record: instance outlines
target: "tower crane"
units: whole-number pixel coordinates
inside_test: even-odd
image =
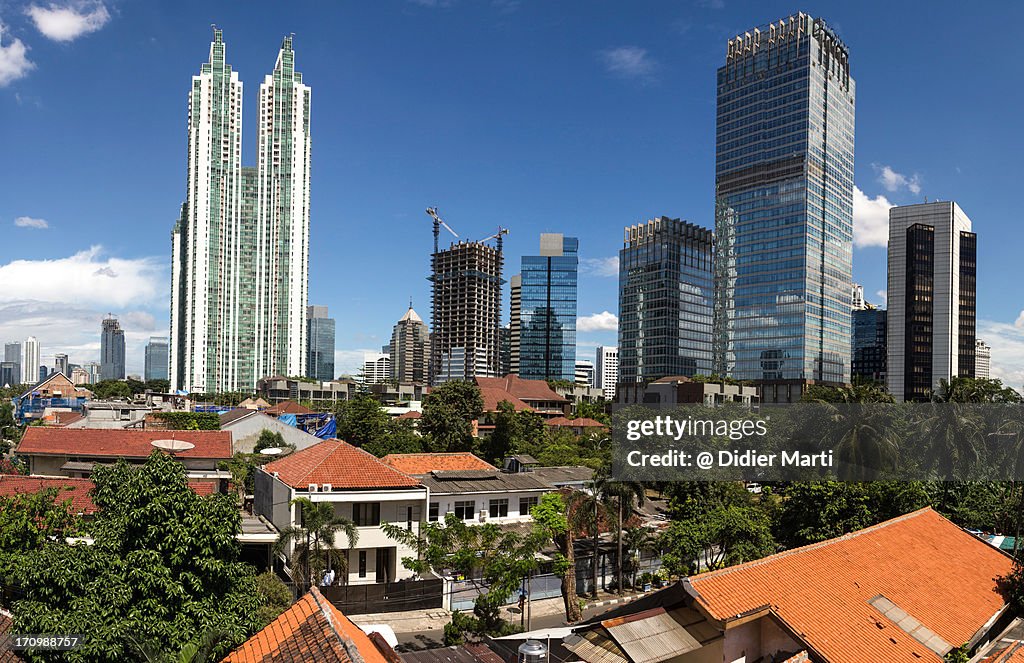
[[[493,239],[497,239],[497,249],[500,254],[502,252],[503,240],[503,236],[509,234],[509,229],[499,226],[496,233],[479,241],[479,243],[483,243]]]
[[[442,226],[458,239],[459,236],[450,226],[442,220],[435,205],[435,207],[427,207],[426,212],[433,220],[434,254],[438,253],[438,248],[440,227]]]

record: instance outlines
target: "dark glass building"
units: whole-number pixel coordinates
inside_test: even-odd
[[[519,336],[518,375],[525,379],[558,380],[575,381],[578,265],[578,239],[552,233],[540,236],[540,256],[523,256],[519,284]]]
[[[852,374],[854,379],[879,382],[884,384],[886,380],[886,310],[871,308],[853,311]]]
[[[155,380],[169,380],[169,345],[168,338],[164,337],[151,337],[145,348],[144,378],[146,381]]]
[[[690,376],[710,373],[712,368],[713,233],[709,230],[681,220],[663,217],[625,228],[624,247],[620,250],[618,343],[619,347],[618,383],[647,382],[670,376]]]
[[[334,319],[329,318],[328,307],[324,306],[307,306],[306,312],[307,338],[306,376],[323,381],[333,380],[336,376],[334,355],[335,351],[335,338],[336,324]]]
[[[100,380],[124,380],[126,375],[125,362],[125,337],[118,320],[112,316],[102,320],[100,375]]]
[[[749,31],[727,41],[726,62],[717,72],[715,357],[715,369],[741,380],[849,382],[850,372],[855,84],[850,75],[848,49],[824,21],[801,13]]]

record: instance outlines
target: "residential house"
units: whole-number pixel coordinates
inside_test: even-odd
[[[416,479],[400,472],[371,454],[339,440],[325,440],[260,467],[256,475],[255,512],[269,520],[279,530],[302,523],[301,509],[290,501],[304,496],[314,502],[328,502],[334,505],[335,515],[354,521],[358,530],[358,542],[348,552],[348,584],[390,582],[411,577],[413,573],[402,567],[401,558],[416,555],[415,551],[386,536],[380,524],[391,523],[418,532],[427,498],[427,489]],[[348,549],[342,535],[336,545]]]
[[[607,433],[609,427],[601,422],[591,418],[581,417],[571,419],[564,417],[556,417],[545,420],[545,425],[556,429],[565,430],[569,430],[574,434],[578,436],[596,434]]]
[[[237,408],[219,415],[220,425],[220,430],[227,431],[231,434],[234,452],[252,453],[261,433],[265,430],[281,434],[286,444],[290,444],[298,450],[306,448],[322,440],[300,429],[283,422],[263,412],[252,409]]]
[[[267,660],[282,663],[305,663],[311,661],[323,663],[393,663],[400,659],[381,637],[368,635],[325,599],[317,589],[313,588],[273,621],[229,654],[221,663],[262,663]]]
[[[284,376],[274,376],[257,380],[257,392],[261,398],[272,403],[279,403],[286,400],[301,401],[334,401],[351,400],[359,391],[359,385],[353,380],[342,379],[322,382],[291,378]]]
[[[28,460],[29,473],[35,475],[77,477],[88,478],[96,464],[112,463],[122,459],[140,465],[155,449],[164,449],[185,465],[189,480],[213,483],[218,492],[226,492],[230,473],[217,468],[218,463],[230,459],[232,455],[230,432],[222,431],[166,431],[123,429],[89,429],[38,427],[28,427],[15,452]]]
[[[84,403],[93,396],[92,392],[84,388],[76,387],[69,378],[62,373],[58,372],[51,375],[37,384],[20,396],[13,399],[16,418],[21,423],[28,424],[54,412],[81,412]]]
[[[510,373],[504,377],[496,378],[476,377],[475,382],[480,389],[484,398],[484,412],[496,412],[498,403],[504,400],[510,401],[519,410],[524,406],[546,418],[564,416],[569,401],[550,388],[546,381],[525,379]]]
[[[447,513],[454,513],[456,517],[468,523],[492,523],[503,524],[527,521],[531,518],[530,509],[538,504],[541,496],[554,489],[531,474],[511,474],[493,468],[489,470],[445,470],[433,471],[417,477],[429,491],[427,520],[431,522],[443,521]]]
[[[381,458],[383,462],[408,475],[424,475],[434,471],[483,470],[495,470],[496,468],[474,454],[467,452],[454,452],[452,453],[402,453],[390,454]]]

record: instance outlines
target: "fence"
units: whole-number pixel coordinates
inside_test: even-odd
[[[409,580],[388,583],[323,587],[319,588],[324,597],[345,614],[361,614],[442,608],[443,599],[443,581],[439,579]]]

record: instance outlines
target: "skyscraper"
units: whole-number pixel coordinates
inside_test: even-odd
[[[725,63],[717,73],[715,370],[739,379],[792,380],[845,383],[850,379],[853,172],[855,85],[851,77],[847,48],[824,20],[800,13],[728,40]]]
[[[500,362],[501,291],[503,258],[501,250],[480,242],[461,241],[432,255],[432,326],[431,349],[431,384],[437,384],[454,379],[471,380],[475,377],[494,377],[498,374]]]
[[[21,376],[24,383],[33,385],[40,381],[41,355],[41,348],[39,343],[35,337],[31,336],[25,340],[22,346]]]
[[[124,332],[121,328],[118,320],[112,315],[102,321],[100,371],[100,380],[121,380],[125,378],[125,341]]]
[[[23,380],[22,375],[22,363],[23,359],[22,352],[22,344],[18,342],[5,343],[4,352],[4,361],[8,363],[12,364],[11,373],[12,385],[21,384]]]
[[[64,353],[56,353],[54,360],[54,368],[55,372],[60,373],[68,377],[70,376],[69,361],[68,355]]]
[[[594,363],[588,360],[576,359],[574,370],[574,381],[576,385],[590,388],[595,386],[595,368]]]
[[[152,380],[167,380],[169,375],[168,364],[169,350],[168,339],[165,337],[151,337],[145,348],[144,380],[148,382]]]
[[[524,379],[563,380],[573,381],[575,377],[578,264],[578,239],[553,233],[545,233],[540,236],[539,256],[522,256],[518,306],[513,306],[513,317],[517,308],[520,314],[512,323],[519,333],[518,375]]]
[[[624,246],[619,252],[619,285],[618,366],[620,383],[647,382],[669,376],[689,376],[711,373],[713,296],[712,232],[689,222],[663,217],[625,228]]]
[[[614,399],[616,385],[618,381],[618,347],[600,346],[595,349],[595,387],[603,390],[605,399],[610,400]]]
[[[414,310],[410,302],[409,308],[399,321],[394,325],[390,345],[391,367],[391,378],[402,384],[426,384],[429,378],[430,342],[430,334],[427,325]]]
[[[976,323],[976,257],[977,237],[972,231],[972,222],[955,202],[947,201],[895,207],[889,210],[888,277],[887,381],[889,392],[899,401],[928,400],[941,381],[957,376],[975,377]]]
[[[509,373],[519,376],[521,341],[521,293],[522,279],[521,275],[517,274],[510,277],[510,313],[509,336]]]
[[[366,384],[383,383],[391,379],[391,359],[389,355],[384,353],[365,353],[363,365],[363,381]]]
[[[296,375],[306,371],[306,306],[308,279],[310,131],[310,91],[295,68],[291,36],[283,40],[273,72],[265,77],[259,92],[257,167],[242,167],[241,148],[243,85],[226,60],[222,31],[215,29],[209,59],[193,79],[189,99],[187,196],[172,234],[172,286],[170,372],[172,388],[200,392],[252,390],[258,378],[277,373]]]
[[[867,305],[863,308],[852,310],[853,331],[851,372],[853,378],[886,383],[887,349],[887,311]]]
[[[307,336],[308,344],[306,366],[304,375],[322,381],[329,381],[335,378],[335,362],[334,358],[335,346],[336,321],[329,317],[328,306],[307,306],[306,312]]]
[[[976,339],[975,360],[975,373],[974,377],[980,379],[989,379],[991,376],[991,347],[981,339]]]

